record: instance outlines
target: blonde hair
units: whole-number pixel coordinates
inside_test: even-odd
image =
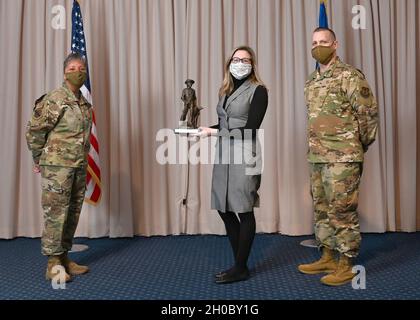
[[[235,53],[242,50],[248,52],[251,57],[252,70],[249,79],[252,83],[266,87],[262,81],[259,75],[257,68],[257,64],[256,55],[253,49],[248,46],[239,46],[233,50],[231,54],[227,60],[225,64],[224,71],[224,79],[221,87],[219,90],[219,96],[228,95],[233,91],[234,85],[232,76],[230,72],[230,64]]]

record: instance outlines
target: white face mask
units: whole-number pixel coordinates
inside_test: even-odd
[[[252,65],[250,64],[245,64],[241,62],[237,63],[231,63],[230,66],[230,71],[233,77],[234,77],[238,80],[241,80],[245,78],[251,74],[252,70]]]

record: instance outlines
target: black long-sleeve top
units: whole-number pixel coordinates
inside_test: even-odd
[[[252,130],[252,135],[254,139],[256,136],[257,129],[261,128],[260,127],[266,112],[268,104],[268,93],[265,87],[260,85],[256,88],[255,92],[251,102],[246,125],[243,127],[232,129],[230,130],[240,130],[242,134],[242,137],[244,137],[244,130]],[[249,78],[247,78],[240,80],[233,78],[234,87],[230,95],[226,95],[223,107],[225,109],[228,98]],[[217,125],[211,126],[211,128],[220,129],[220,120]]]

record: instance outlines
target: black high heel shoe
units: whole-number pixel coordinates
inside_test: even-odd
[[[227,272],[223,271],[222,271],[214,275],[214,276],[216,279],[221,277],[227,274]]]
[[[233,267],[224,271],[221,271],[214,275],[216,279],[221,277],[227,274],[233,270]]]
[[[218,284],[226,284],[241,281],[247,280],[250,276],[249,270],[247,269],[244,270],[244,271],[237,273],[225,273],[220,275],[222,276],[217,277],[215,281]]]

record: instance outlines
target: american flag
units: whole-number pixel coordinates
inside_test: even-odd
[[[96,124],[95,115],[92,109],[92,126],[90,138],[91,147],[88,156],[87,181],[87,188],[85,197],[85,201],[96,206],[101,198],[101,175],[99,157],[99,145],[96,132]],[[81,54],[87,61],[86,44],[83,28],[83,23],[80,6],[78,1],[74,0],[72,11],[72,35],[71,50],[72,52]],[[81,89],[82,94],[91,105],[92,103],[90,79],[88,65],[87,67],[87,78]]]

